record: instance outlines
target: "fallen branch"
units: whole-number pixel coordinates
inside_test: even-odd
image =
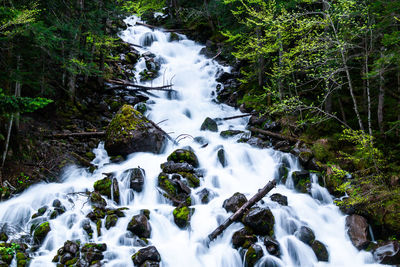
[[[239,218],[243,216],[244,213],[256,203],[260,200],[270,191],[276,186],[276,181],[272,179],[265,187],[260,190],[237,211],[232,215],[222,224],[218,227],[208,236],[208,240],[207,245],[217,237],[234,222],[238,220]]]
[[[136,25],[143,26],[153,29],[157,29],[164,32],[177,32],[188,31],[192,31],[189,29],[165,29],[157,26],[146,24],[147,23],[136,22]]]
[[[107,134],[103,131],[99,132],[86,132],[72,133],[54,134],[50,135],[46,135],[45,137],[50,138],[69,138],[67,137],[81,138],[100,137],[106,136],[104,135]]]
[[[299,140],[293,137],[283,135],[269,131],[260,129],[259,128],[251,127],[248,129],[252,132],[254,132],[269,136],[280,140],[284,140],[289,141],[295,143]]]
[[[222,49],[220,48],[218,48],[218,51],[217,54],[211,59],[214,60],[222,53]]]
[[[139,91],[147,91],[151,90],[166,91],[176,91],[172,89],[173,84],[166,85],[162,86],[154,87],[150,87],[146,86],[138,85],[126,80],[116,79],[118,80],[113,80],[109,79],[111,80],[107,80],[107,82],[113,84],[118,85],[127,86],[135,88]]]
[[[254,113],[250,113],[248,114],[244,114],[230,117],[220,118],[218,118],[214,119],[218,121],[222,120],[227,121],[225,120],[230,120],[240,118],[246,117],[254,115]]]
[[[178,143],[166,132],[155,123],[153,121],[149,120],[149,121],[152,125],[163,133],[169,140],[173,142],[174,145],[178,145]]]

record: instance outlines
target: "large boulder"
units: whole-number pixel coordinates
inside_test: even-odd
[[[272,255],[279,257],[280,255],[280,246],[277,240],[276,240],[272,238],[267,236],[264,240],[264,244],[269,254]]]
[[[108,152],[111,156],[121,155],[125,156],[135,152],[145,152],[160,153],[162,150],[166,141],[166,137],[162,131],[152,123],[138,111],[134,109],[131,105],[124,105],[118,112],[109,124],[106,132],[105,147]]]
[[[151,246],[141,249],[132,256],[132,260],[135,266],[140,266],[146,262],[147,261],[155,262],[159,262],[161,261],[161,257],[159,253],[156,248],[157,247]],[[152,266],[154,265],[150,265],[148,266]]]
[[[295,232],[295,236],[300,240],[305,243],[311,246],[315,239],[315,235],[313,231],[309,227],[303,226],[301,228]]]
[[[234,213],[242,206],[247,202],[247,198],[242,194],[238,192],[231,197],[227,199],[223,202],[223,207],[227,212],[231,212]]]
[[[311,247],[313,250],[319,262],[320,261],[325,261],[325,262],[329,261],[329,254],[327,249],[325,245],[321,242],[317,240],[314,240],[311,245]]]
[[[247,212],[244,215],[242,219],[242,223],[246,226],[250,227],[254,232],[255,234],[264,235],[268,235],[273,236],[273,228],[275,221],[274,217],[270,209],[266,208],[260,208],[256,207],[251,209]]]
[[[378,262],[382,264],[395,265],[397,266],[400,265],[400,245],[398,241],[385,241],[383,242],[377,242],[379,243],[374,246],[372,253],[373,252],[374,259]]]
[[[37,227],[34,231],[33,237],[34,237],[35,242],[39,243],[40,244],[43,242],[47,235],[51,230],[51,228],[49,222],[44,222],[37,226]]]
[[[304,171],[294,171],[292,174],[293,183],[295,188],[296,189],[301,192],[304,193],[309,193],[311,189],[311,185],[310,174],[308,171],[302,170]]]
[[[106,196],[110,199],[111,199],[112,191],[111,192],[112,186],[112,179],[109,177],[105,177],[107,178],[104,178],[95,182],[94,185],[94,190],[102,195]]]
[[[151,227],[146,216],[142,214],[137,215],[133,216],[127,227],[127,231],[128,230],[139,237],[144,238],[149,238],[151,233]]]
[[[251,267],[255,266],[255,265],[259,259],[260,260],[263,256],[264,254],[261,246],[256,244],[254,244],[250,246],[245,255],[245,262],[246,266]]]
[[[170,161],[172,161],[176,163],[188,163],[194,167],[196,168],[199,167],[199,162],[197,157],[194,152],[190,149],[178,149],[176,150],[168,156],[167,160]]]
[[[190,223],[190,218],[193,212],[193,209],[186,207],[188,206],[184,206],[182,207],[178,207],[173,210],[174,221],[176,225],[180,228],[186,228]]]
[[[353,245],[359,249],[364,249],[368,246],[369,242],[367,238],[368,225],[367,221],[364,217],[357,215],[351,215],[347,217],[346,218],[346,224],[347,232]]]
[[[137,192],[142,192],[144,184],[145,176],[145,172],[143,169],[139,168],[134,168],[126,171],[128,174],[130,182],[130,188]]]
[[[241,247],[246,249],[251,245],[257,242],[257,236],[253,234],[251,230],[247,228],[242,228],[234,233],[232,237],[232,241],[233,247],[237,249]]]
[[[180,163],[182,162],[177,163],[172,161],[169,161],[162,164],[161,163],[161,168],[164,173],[169,173],[169,174],[173,173],[184,172],[194,172],[194,168],[191,164],[184,162]]]
[[[216,121],[212,119],[208,117],[207,117],[202,124],[200,130],[203,131],[207,131],[218,132],[218,127]]]
[[[270,199],[273,201],[278,203],[283,206],[287,206],[288,204],[288,202],[287,197],[278,193],[276,193],[272,195],[271,194]]]

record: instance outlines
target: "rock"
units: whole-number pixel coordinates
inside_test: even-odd
[[[231,137],[241,134],[245,133],[243,132],[245,131],[235,130],[225,130],[227,131],[222,131],[220,134],[221,137],[226,139],[227,138]]]
[[[154,126],[150,121],[139,112],[129,105],[124,105],[118,112],[109,124],[106,132],[105,147],[110,156],[120,155],[124,156],[136,152],[145,152],[160,153],[162,150],[166,141],[166,137],[162,131]]]
[[[232,241],[233,247],[237,249],[241,247],[246,249],[250,247],[249,246],[257,242],[257,236],[252,233],[251,230],[246,228],[242,228],[234,233],[232,237]]]
[[[269,117],[265,116],[252,115],[249,120],[248,125],[251,126],[255,126],[262,127],[262,125],[266,123],[268,119],[268,118]]]
[[[221,73],[217,79],[215,80],[220,83],[224,83],[228,80],[234,78],[234,74],[226,72],[222,72],[224,73]]]
[[[295,236],[300,240],[305,243],[311,246],[315,239],[315,235],[311,228],[305,226],[301,226],[300,229],[299,229],[295,232]]]
[[[218,160],[224,168],[228,165],[225,154],[225,152],[224,148],[220,148],[217,153],[217,156]]]
[[[190,223],[190,218],[193,212],[193,209],[191,209],[185,206],[181,207],[178,207],[173,210],[174,221],[176,225],[180,228],[186,228]]]
[[[400,245],[398,241],[386,241],[382,242],[378,242],[378,243],[372,251],[374,259],[379,263],[383,264],[392,265],[399,265],[400,263]]]
[[[6,242],[8,239],[8,235],[4,232],[0,232],[0,241],[2,242]]]
[[[277,257],[281,256],[280,255],[280,247],[278,241],[270,237],[266,237],[264,240],[264,244],[269,254],[273,255]]]
[[[162,195],[173,202],[173,205],[177,206],[183,204],[181,203],[185,203],[187,206],[191,206],[190,190],[184,183],[177,179],[172,180],[168,178],[168,175],[164,173],[160,173],[158,177],[158,186],[166,192]]]
[[[184,162],[180,163],[177,163],[172,161],[168,161],[168,162],[161,164],[161,168],[164,173],[168,173],[169,174],[173,173],[186,172],[194,172],[194,167],[188,163]]]
[[[273,236],[273,227],[275,222],[274,217],[270,209],[266,208],[260,208],[256,207],[251,209],[247,212],[244,215],[242,219],[242,223],[246,226],[250,227],[254,232],[255,234],[264,235],[268,235]]]
[[[136,253],[132,256],[132,260],[135,266],[140,266],[146,262],[146,261],[159,262],[161,261],[161,257],[159,253],[156,248],[157,247],[151,246],[141,249]]]
[[[223,202],[223,207],[227,212],[231,212],[234,213],[242,206],[247,202],[247,198],[242,194],[238,192],[231,197],[227,199]]]
[[[303,165],[301,166],[307,167],[308,165],[308,164],[313,157],[313,154],[311,150],[307,148],[301,148],[300,151],[299,155],[298,155],[300,163]]]
[[[193,139],[196,143],[200,144],[203,147],[207,146],[209,141],[205,138],[201,136],[198,136]]]
[[[208,117],[207,117],[202,124],[200,130],[202,131],[206,131],[218,132],[218,127],[216,122],[212,119]]]
[[[151,233],[151,227],[146,216],[141,214],[133,216],[128,225],[127,230],[138,236],[138,237],[149,238]]]
[[[145,175],[145,171],[143,169],[139,168],[135,168],[125,171],[125,173],[127,172],[129,177],[130,183],[130,188],[137,192],[142,192],[144,184]]]
[[[80,247],[79,246],[76,242],[70,241],[66,241],[64,244],[63,249],[64,247],[64,252],[68,253],[72,253],[70,254],[74,255],[78,252]]]
[[[310,174],[308,171],[302,170],[304,171],[294,171],[292,174],[293,183],[295,188],[296,189],[301,192],[304,193],[309,193],[311,189],[311,185]]]
[[[86,219],[82,221],[81,225],[83,229],[88,235],[91,239],[93,236],[93,230],[91,226],[90,221],[87,219]]]
[[[118,220],[118,216],[114,214],[110,215],[109,214],[106,218],[106,221],[105,226],[107,230],[110,229],[110,228],[115,226]]]
[[[61,206],[62,205],[60,200],[59,199],[55,199],[52,204],[52,206],[56,208],[60,208]]]
[[[146,104],[142,102],[138,103],[133,107],[142,114],[144,115],[148,109]]]
[[[87,243],[82,247],[81,251],[82,256],[85,261],[89,263],[90,266],[93,266],[94,264],[98,264],[98,262],[104,259],[104,257],[103,252],[107,250],[107,245],[105,244]],[[94,266],[98,266],[100,265],[96,265]]]
[[[99,180],[94,183],[94,190],[102,195],[107,196],[110,200],[111,198],[111,192],[112,182],[111,178],[107,177],[106,178]]]
[[[262,126],[263,129],[269,131],[275,132],[279,132],[281,129],[282,128],[279,122],[272,121],[270,120],[266,120]]]
[[[197,175],[192,173],[186,172],[178,172],[178,174],[182,176],[182,178],[186,180],[189,187],[195,188],[199,187],[200,183],[200,179],[196,176]]]
[[[120,192],[118,182],[116,178],[113,178],[112,181],[112,186],[113,200],[118,204],[120,204]]]
[[[284,164],[280,164],[278,170],[278,179],[281,183],[285,184],[288,176],[289,171],[288,167]]]
[[[363,217],[358,215],[351,215],[347,217],[346,218],[346,224],[347,232],[349,236],[351,241],[356,248],[361,249],[359,250],[364,249],[368,246],[369,242],[367,238],[367,234],[368,226],[367,220]]]
[[[200,191],[196,193],[199,197],[202,204],[205,204],[209,203],[210,199],[211,201],[213,197],[214,199],[215,193],[211,192],[209,189],[205,188]]]
[[[172,161],[176,163],[184,163],[184,162],[188,163],[194,167],[196,168],[199,167],[199,162],[197,157],[194,152],[189,149],[178,149],[176,150],[168,156],[167,160],[170,161]]]
[[[318,260],[318,261],[322,261],[327,262],[329,261],[329,254],[325,245],[321,242],[317,240],[316,240],[312,242],[311,247],[313,250]]]
[[[263,256],[264,254],[261,246],[256,244],[254,244],[250,246],[245,255],[245,262],[246,266],[251,267],[255,266],[255,265],[259,259],[260,260]]]
[[[270,199],[273,201],[278,203],[283,206],[287,206],[288,204],[288,202],[287,197],[278,193],[276,193],[272,195],[271,194]]]
[[[43,242],[47,235],[51,230],[49,222],[44,222],[37,226],[37,227],[34,231],[33,237],[36,243],[40,244]]]
[[[37,212],[36,214],[35,212],[34,216],[33,214],[31,218],[33,219],[44,215],[48,208],[48,206],[44,206],[40,208],[39,208]]]
[[[260,138],[256,137],[252,137],[245,143],[247,143],[252,146],[259,148],[265,148],[270,147],[270,143],[269,143],[265,141]]]

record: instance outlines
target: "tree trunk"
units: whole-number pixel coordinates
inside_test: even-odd
[[[383,75],[383,67],[381,67],[379,71],[379,87],[378,104],[378,108],[377,112],[378,116],[378,124],[381,134],[384,134],[384,130],[383,119],[384,116],[383,112],[385,96],[384,78]]]

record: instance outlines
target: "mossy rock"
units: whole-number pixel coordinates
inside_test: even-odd
[[[106,178],[99,180],[94,183],[94,187],[95,191],[99,192],[102,195],[107,196],[110,200],[111,198],[111,188],[112,182],[111,178],[107,177]]]
[[[177,174],[180,174],[183,178],[187,180],[189,187],[196,188],[200,186],[200,181],[198,177],[195,174],[187,172],[180,172]]]
[[[315,240],[311,245],[311,247],[313,250],[318,260],[318,261],[322,261],[327,262],[329,261],[329,254],[325,245],[321,242],[317,240]]]
[[[35,241],[39,243],[42,243],[44,239],[45,239],[47,235],[51,230],[51,228],[49,222],[45,222],[41,224],[34,230],[34,234],[33,236]]]
[[[194,211],[194,209],[189,208],[186,206],[182,206],[184,207],[179,207],[175,208],[173,212],[174,220],[175,224],[180,228],[185,228],[189,226],[190,222],[190,218]]]
[[[178,192],[178,191],[177,187],[173,184],[171,180],[169,179],[168,174],[162,173],[160,173],[158,177],[158,186],[164,190],[164,191],[172,196],[176,196]]]
[[[154,126],[148,119],[130,105],[123,105],[114,117],[108,126],[106,132],[105,147],[110,156],[120,155],[125,156],[135,152],[145,152],[160,153],[162,150],[166,141],[165,135],[159,128]]]
[[[245,255],[245,262],[246,266],[251,267],[255,266],[255,265],[259,259],[260,260],[263,256],[264,254],[261,246],[256,244],[254,244],[250,246]]]
[[[292,178],[295,189],[302,193],[309,193],[311,189],[311,185],[310,174],[308,171],[294,171],[292,174]]]
[[[199,167],[199,162],[197,157],[194,152],[189,149],[178,149],[176,150],[168,156],[167,160],[170,161],[176,162],[177,163],[181,163],[185,162],[190,164],[194,167],[196,168]]]
[[[245,131],[235,130],[228,130],[224,131],[221,131],[220,135],[221,137],[227,139],[225,138],[233,137],[237,135],[245,133],[243,132]]]
[[[108,215],[106,218],[105,226],[108,231],[111,227],[113,227],[117,224],[118,218],[118,216],[116,215]]]
[[[105,199],[101,197],[100,193],[95,191],[91,193],[89,199],[92,206],[92,207],[96,208],[102,208],[106,207],[107,203]]]
[[[0,235],[0,241],[5,242],[8,240],[8,236],[5,232],[1,232]]]
[[[218,126],[216,122],[212,119],[208,117],[207,117],[202,124],[200,129],[201,131],[205,131],[218,132]]]

